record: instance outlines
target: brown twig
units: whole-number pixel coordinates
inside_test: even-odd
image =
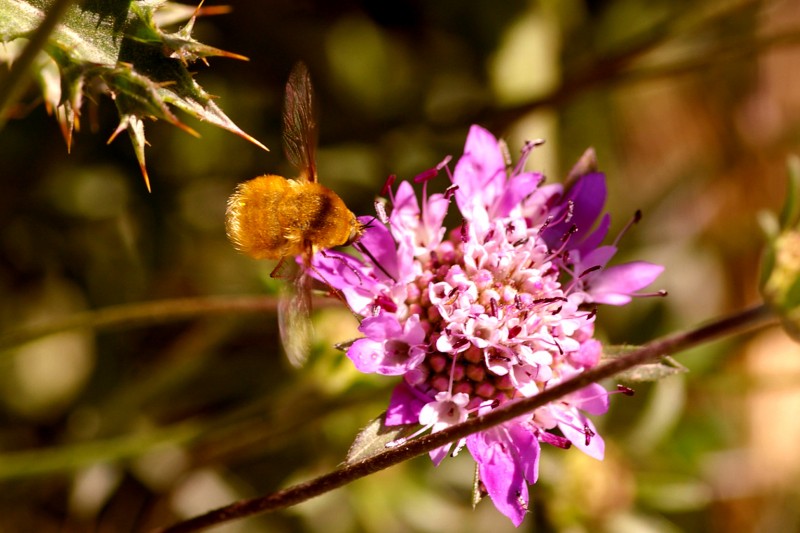
[[[596,382],[610,377],[635,366],[656,361],[661,357],[728,335],[747,332],[778,320],[765,305],[760,305],[685,332],[678,333],[655,340],[624,356],[605,363],[529,398],[507,404],[490,412],[439,432],[423,436],[359,462],[344,466],[334,471],[309,481],[266,496],[237,502],[158,530],[159,533],[187,533],[256,514],[288,507],[320,495],[363,477],[472,434],[515,418]]]

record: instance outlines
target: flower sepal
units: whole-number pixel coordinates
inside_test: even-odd
[[[477,463],[476,462],[474,469],[471,500],[472,509],[475,510],[477,506],[488,494],[480,479],[479,470]]]
[[[409,424],[386,426],[386,413],[382,413],[359,432],[348,451],[345,461],[348,465],[364,460],[385,451],[394,443],[407,438],[418,428],[418,424]]]
[[[670,356],[663,356],[659,362],[639,365],[615,375],[615,380],[621,383],[634,385],[639,383],[654,382],[674,375],[688,372],[688,369]],[[601,361],[619,358],[639,349],[641,346],[626,345],[604,346]]]

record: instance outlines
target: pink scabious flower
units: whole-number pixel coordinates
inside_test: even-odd
[[[387,426],[419,423],[423,430],[438,431],[519,398],[530,397],[599,363],[602,346],[594,337],[595,304],[625,305],[635,292],[650,284],[661,272],[663,267],[640,261],[608,267],[617,246],[602,245],[611,221],[602,213],[606,192],[604,174],[584,174],[566,189],[560,184],[543,185],[543,175],[521,170],[534,145],[527,146],[519,163],[509,170],[500,143],[486,130],[473,125],[445,195],[424,193],[420,203],[410,182],[402,182],[391,196],[391,208],[386,225],[365,217],[368,226],[358,245],[362,258],[331,250],[313,258],[314,275],[340,291],[353,311],[363,317],[359,330],[364,336],[351,344],[346,354],[362,372],[403,376],[390,401],[385,420]],[[533,412],[436,450],[429,455],[436,464],[465,445],[477,463],[480,481],[497,508],[519,526],[527,511],[528,485],[537,481],[541,442],[567,449],[571,444],[594,458],[603,459],[605,443],[586,414],[599,415],[608,410],[608,392],[596,383]],[[449,232],[443,223],[454,202],[458,212],[450,215],[459,225]],[[427,182],[445,166],[446,162],[415,180]]]

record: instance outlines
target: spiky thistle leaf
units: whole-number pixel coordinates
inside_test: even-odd
[[[204,10],[160,0],[88,0],[71,6],[50,36],[33,68],[49,111],[54,110],[69,149],[73,132],[79,129],[81,113],[86,101],[93,102],[97,93],[106,94],[114,99],[120,118],[119,126],[111,137],[112,141],[123,129],[128,131],[148,189],[150,188],[144,157],[144,118],[164,120],[192,134],[197,134],[173,114],[171,107],[177,108],[194,117],[230,131],[266,150],[265,146],[239,128],[221,109],[193,78],[187,67],[198,59],[205,62],[207,57],[220,56],[246,60],[244,56],[227,52],[198,42],[191,35],[195,17]],[[12,62],[21,52],[26,39],[45,18],[52,0],[0,0],[0,38],[4,46],[0,62]],[[158,24],[178,22],[181,18],[189,21],[176,32],[167,32]],[[207,9],[216,14],[221,9]]]

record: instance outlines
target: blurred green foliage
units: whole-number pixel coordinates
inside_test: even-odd
[[[148,167],[154,192],[146,193],[135,154],[127,142],[104,143],[119,121],[112,101],[102,98],[68,151],[32,87],[0,134],[0,333],[96,309],[174,298],[274,294],[266,280],[273,267],[236,254],[224,236],[225,201],[237,183],[263,173],[292,174],[280,150],[280,115],[286,76],[298,59],[309,65],[318,98],[321,178],[358,214],[372,214],[372,202],[389,173],[408,179],[450,155],[459,156],[470,123],[482,123],[518,149],[526,138],[546,138],[530,165],[558,180],[587,146],[594,146],[608,176],[612,234],[640,207],[645,219],[622,240],[620,260],[643,259],[667,265],[659,283],[671,296],[598,311],[601,335],[610,342],[635,344],[754,302],[761,240],[755,221],[757,211],[782,205],[786,155],[797,151],[800,138],[800,48],[800,5],[782,1],[593,0],[344,2],[240,0],[230,14],[196,21],[196,39],[250,57],[249,63],[217,59],[191,67],[198,81],[242,129],[272,149],[269,153],[213,126],[178,116],[202,136],[198,139],[160,122],[148,126]],[[292,371],[282,358],[273,314],[218,315],[138,327],[67,331],[0,352],[0,527],[4,531],[139,531],[328,472],[342,461],[355,434],[385,408],[392,381],[358,374],[332,344],[355,337],[354,319],[339,307],[316,313],[317,351],[304,371]],[[611,413],[599,421],[609,451],[602,464],[573,451],[546,449],[523,531],[792,531],[800,524],[800,460],[797,455],[800,356],[782,333],[771,331],[674,355],[690,372],[638,387],[636,397],[614,396]],[[435,468],[423,457],[289,510],[232,524],[230,531],[510,531],[514,528],[487,501],[470,510],[472,463],[466,453]]]

